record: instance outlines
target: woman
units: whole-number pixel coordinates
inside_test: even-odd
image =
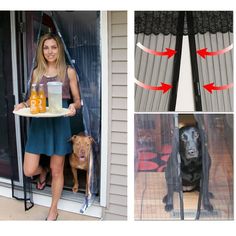
[[[59,117],[55,118],[32,118],[25,150],[24,163],[24,174],[30,177],[35,175],[39,175],[39,181],[36,187],[41,190],[45,187],[49,170],[39,165],[40,154],[44,154],[51,157],[50,161],[50,165],[52,180],[51,186],[52,190],[52,200],[50,209],[46,220],[56,220],[58,216],[58,211],[57,206],[63,189],[64,181],[63,171],[64,167],[65,155],[72,152],[71,144],[67,141],[71,138],[70,122],[69,117]],[[44,84],[45,93],[47,97],[47,82],[55,81],[59,81],[63,83],[62,91],[63,103],[63,107],[68,107],[69,111],[68,116],[74,116],[76,113],[76,109],[80,108],[81,104],[76,74],[75,70],[67,66],[65,60],[64,48],[60,39],[57,35],[47,34],[41,37],[37,50],[36,63],[36,67],[33,72],[32,79],[32,83],[40,84]],[[29,107],[29,99],[27,101],[19,104],[15,107],[15,111],[25,107]],[[71,99],[72,94],[73,102],[68,106],[68,100]]]

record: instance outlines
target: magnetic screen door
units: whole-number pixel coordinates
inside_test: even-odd
[[[177,83],[178,81],[180,57],[181,57],[182,36],[184,17],[183,12],[160,11],[154,12],[142,12],[136,11],[135,14],[135,78],[146,85],[155,86],[159,86],[163,83],[173,86],[172,88],[166,92],[145,89],[135,84],[135,111],[139,112],[158,111],[165,111],[172,110],[175,104]],[[142,49],[143,47],[157,52],[161,54],[155,55]],[[167,48],[171,50],[175,50],[177,54],[165,54]]]
[[[100,12],[96,11],[73,11],[69,12],[61,11],[54,11],[52,12],[44,13],[43,16],[41,28],[41,34],[49,32],[48,30],[61,35],[68,53],[66,54],[67,62],[69,65],[73,64],[78,75],[80,88],[81,97],[83,102],[83,108],[78,112],[76,116],[71,118],[71,128],[72,134],[77,134],[81,132],[85,132],[93,137],[95,141],[94,155],[95,159],[93,181],[93,192],[97,194],[99,186],[100,149],[101,107],[101,77],[100,40]],[[28,53],[28,63],[32,63],[32,57],[36,38],[40,23],[39,13],[33,11],[32,19],[36,19],[29,25],[29,42],[31,42],[32,47],[32,51]],[[72,185],[72,178],[69,163],[66,163],[65,168],[66,175],[65,186],[70,188]],[[81,188],[85,187],[85,181],[81,181]],[[82,172],[82,178],[83,180],[85,175]],[[70,60],[68,57],[69,54]]]
[[[192,18],[192,24],[188,25],[192,30],[195,39],[196,51],[201,50],[206,48],[208,53],[205,57],[197,55],[197,66],[199,77],[200,90],[202,105],[202,111],[225,112],[233,111],[233,88],[231,87],[227,89],[217,90],[212,90],[212,93],[202,87],[213,82],[215,87],[230,86],[233,82],[233,11],[205,11],[197,12],[194,11],[189,13],[189,18]],[[224,53],[220,53],[221,51],[225,51]],[[194,42],[190,42],[190,44]]]

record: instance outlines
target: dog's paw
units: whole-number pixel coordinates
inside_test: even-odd
[[[165,211],[169,212],[169,211],[173,210],[173,204],[166,204],[165,207]]]
[[[210,212],[214,211],[213,210],[213,207],[211,203],[209,202],[207,203],[203,203],[203,205],[204,209]]]
[[[162,202],[165,203],[167,202],[167,196],[166,194],[163,198]]]

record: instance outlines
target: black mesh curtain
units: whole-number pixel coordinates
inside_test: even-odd
[[[232,220],[234,216],[233,171],[233,114],[145,114],[137,113],[134,120],[135,142],[134,152],[135,180],[135,220],[178,219],[223,220]],[[184,167],[179,154],[179,128],[185,126],[193,125],[198,127],[201,142],[200,157],[202,162],[201,175],[200,195],[198,190],[183,192],[181,174]],[[166,207],[165,197],[168,191],[173,192],[173,209],[169,210]],[[205,198],[203,197],[205,192],[213,209],[205,209]]]
[[[72,61],[71,61],[75,67],[79,78],[80,90],[83,105],[82,114],[71,119],[72,133],[77,134],[83,129],[85,133],[92,136],[95,140],[94,155],[94,160],[91,189],[91,193],[98,193],[99,183],[100,150],[101,120],[101,68],[100,61],[101,63],[100,54],[100,13],[96,11],[84,11],[62,12],[58,11],[51,14],[55,21],[54,24],[57,25],[67,48]]]
[[[183,203],[181,181],[179,167],[180,169],[180,163],[178,159],[178,114],[139,114],[135,114],[134,124],[135,138],[135,146],[134,150],[135,156],[135,220],[169,219],[173,217],[176,219],[184,219],[183,208]],[[166,211],[163,202],[164,197],[167,193],[167,188],[170,188],[175,191],[173,200],[175,209],[170,213]],[[166,180],[168,177],[172,182],[167,186]]]
[[[200,93],[195,86],[195,93],[199,92],[202,108],[197,110],[219,112],[217,111],[225,112],[233,111],[233,88],[226,89],[219,91],[213,91],[211,93],[202,87],[211,83],[218,87],[228,85],[233,83],[233,49],[222,54],[212,56],[208,54],[205,59],[199,55],[196,56],[196,51],[206,48],[208,52],[215,52],[233,46],[233,11],[194,11],[192,12],[188,12],[188,35],[189,35],[192,60],[192,69],[193,77],[197,80],[194,82],[199,84]],[[199,78],[196,77],[197,74]]]
[[[209,177],[209,184],[208,182],[209,192],[214,195],[210,200],[214,210],[210,213],[208,213],[202,209],[200,215],[200,219],[203,218],[208,217],[208,219],[213,219],[232,220],[234,217],[234,209],[233,172],[233,129],[234,131],[233,114],[195,114],[194,116],[197,123],[200,131],[204,137],[205,145],[202,143],[203,146],[205,146],[205,150],[203,150],[203,174],[203,181],[205,181],[206,177]],[[211,163],[208,175],[206,168],[209,163],[206,157],[207,153],[209,154]]]
[[[144,89],[136,84],[135,89],[135,111],[139,111],[143,112],[148,111],[163,111],[174,110],[176,95],[179,72],[179,66],[181,54],[182,37],[184,17],[183,12],[173,12],[169,11],[157,12],[142,12],[136,11],[135,14],[135,78],[146,85],[157,86],[161,86],[161,83],[171,84],[174,87],[164,94],[162,91],[156,91]],[[165,52],[167,47],[178,52],[170,58],[166,56],[156,56],[146,52],[137,46],[138,43],[149,49],[161,52]]]
[[[98,144],[100,143],[100,121],[101,116],[100,111],[101,95],[101,82],[100,53],[100,16],[98,11],[88,12],[85,11],[81,12],[75,11],[77,12],[53,12],[53,16],[57,23],[70,55],[72,59],[79,77],[81,95],[85,109],[84,113],[85,123],[85,131],[93,137]]]
[[[169,84],[173,86],[168,92],[155,91],[135,85],[135,111],[171,111],[175,110],[181,55],[183,34],[189,37],[192,72],[192,79],[194,91],[195,109],[198,111],[233,111],[233,89],[231,88],[218,91],[208,92],[203,86],[213,83],[219,87],[233,84],[233,50],[213,56],[206,56],[205,59],[198,55],[196,51],[206,48],[208,52],[216,52],[233,46],[233,11],[200,11],[187,12],[157,11],[153,12],[149,11],[142,12],[136,11],[135,14],[135,78],[143,84],[151,86],[160,86],[161,82]],[[174,49],[178,52],[171,57],[155,55],[140,48],[136,43],[157,52],[165,52],[166,48]]]

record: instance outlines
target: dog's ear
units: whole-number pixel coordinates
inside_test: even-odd
[[[74,135],[67,141],[69,142],[73,142],[76,137],[76,135]]]

